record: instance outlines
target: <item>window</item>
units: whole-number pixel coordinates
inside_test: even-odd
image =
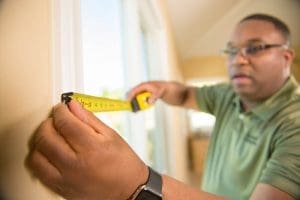
[[[203,135],[208,136],[211,134],[213,127],[215,123],[215,117],[212,115],[207,113],[190,110],[188,113],[189,123],[189,127],[190,131],[194,134],[199,134]],[[207,85],[211,85],[226,81],[224,78],[215,77],[215,78],[202,79],[192,80],[188,81],[188,84],[193,85],[199,87]]]
[[[126,92],[135,85],[150,78],[162,79],[163,74],[160,68],[163,55],[156,49],[164,50],[161,46],[160,28],[152,6],[151,0],[140,1],[136,0],[112,0],[108,1],[88,0],[65,0],[67,1],[54,0],[54,28],[55,44],[54,61],[55,65],[54,72],[54,96],[58,99],[58,95],[63,92],[72,91],[82,92],[87,94],[121,99],[125,99]],[[163,148],[164,138],[162,118],[163,108],[159,105],[147,111],[134,114],[127,112],[98,113],[97,116],[114,129],[125,139],[145,162],[159,170],[165,170],[166,165],[165,162],[166,153]]]
[[[127,88],[124,88],[124,80],[125,82],[122,49],[122,39],[120,4],[119,0],[102,1],[94,0],[81,1],[81,8],[82,54],[83,88],[83,92],[87,94],[118,99],[124,99],[124,92]],[[121,134],[125,132],[125,114],[121,112],[109,112],[105,113],[97,113],[96,115],[102,120]]]
[[[86,0],[81,2],[82,46],[84,77],[84,92],[91,93],[95,95],[102,95],[107,92],[109,96],[112,90],[116,90],[116,94],[123,90],[124,82],[123,64],[122,45],[121,35],[122,33],[121,27],[120,4],[119,0],[102,1],[94,0]],[[115,94],[119,98],[121,98],[120,93],[119,95]]]

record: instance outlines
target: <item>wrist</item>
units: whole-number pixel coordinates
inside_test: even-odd
[[[134,193],[130,196],[128,200],[162,200],[162,176],[151,168],[149,166],[148,168],[148,177],[146,182],[138,187],[137,188]]]
[[[137,171],[135,180],[132,184],[128,185],[130,189],[131,190],[128,190],[127,196],[126,200],[131,200],[133,195],[138,189],[140,187],[146,183],[148,179],[149,173],[149,169],[147,165],[143,165],[139,171]]]

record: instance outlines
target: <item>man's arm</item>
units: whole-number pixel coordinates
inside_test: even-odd
[[[216,200],[229,199],[227,198],[218,196],[187,186],[187,185],[172,178],[167,176],[163,176],[163,199],[166,200],[187,200],[185,199],[194,200],[198,200],[202,199],[211,200]],[[287,193],[278,189],[277,188],[267,184],[259,183],[256,187],[252,195],[251,196],[250,200],[293,200],[294,198],[292,197]]]
[[[163,196],[163,200],[199,200],[203,199],[208,200],[221,200],[228,199],[223,197],[222,197],[211,194],[200,190],[201,189],[191,187],[175,179],[165,175],[163,177],[163,186],[162,190]]]
[[[39,178],[42,183],[53,191],[68,199],[107,199],[124,200],[131,196],[138,187],[146,182],[148,175],[147,167],[120,136],[113,130],[104,124],[91,113],[82,109],[80,105],[74,101],[71,101],[68,107],[62,104],[57,105],[53,111],[52,117],[44,121],[40,126],[31,141],[30,146],[30,151],[26,160],[26,165],[35,177]],[[170,177],[163,175],[163,199],[182,200],[187,199],[191,200],[206,199],[222,199],[186,185]]]
[[[112,129],[104,124],[91,113],[82,109],[80,105],[74,101],[70,101],[69,107],[60,104],[54,108],[53,116],[42,123],[32,139],[30,145],[30,151],[26,161],[27,166],[33,174],[41,180],[41,182],[55,192],[68,199],[109,199],[124,200],[131,196],[138,187],[146,182],[148,175],[147,165],[137,156],[123,139]],[[205,199],[217,200],[225,198],[216,196],[188,186],[168,176],[163,175],[163,184],[162,191],[164,200],[194,200]],[[253,195],[253,199],[289,199],[287,194],[284,193],[268,186],[258,185]]]
[[[147,167],[120,136],[112,129],[104,124],[91,113],[82,109],[80,105],[74,101],[71,101],[68,106],[61,104],[57,105],[53,111],[52,118],[46,119],[40,126],[31,141],[30,146],[30,151],[26,160],[26,165],[35,177],[39,178],[42,183],[58,194],[68,199],[107,199],[124,200],[131,196],[138,187],[146,182],[148,175]],[[190,187],[167,176],[163,176],[163,199],[181,200],[186,199],[206,199],[209,197],[212,199],[222,199]]]
[[[268,184],[260,183],[258,183],[250,199],[253,200],[293,200],[294,198],[292,197],[287,193],[278,189],[275,187]]]
[[[145,82],[138,85],[128,92],[128,98],[130,101],[133,97],[142,92],[149,92],[151,93],[151,97],[149,99],[149,103],[153,104],[156,100],[160,99],[164,101],[165,103],[176,106],[180,106],[186,108],[192,109],[199,110],[199,108],[197,104],[195,95],[196,91],[196,87],[187,86],[183,84],[177,82],[159,81],[148,81],[150,82]]]

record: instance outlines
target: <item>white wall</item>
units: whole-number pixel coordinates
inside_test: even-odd
[[[51,0],[2,0],[0,4],[0,67],[1,71],[0,76],[0,95],[1,99],[0,112],[0,199],[16,200],[55,199],[53,195],[48,192],[35,181],[31,179],[23,164],[27,149],[27,143],[30,136],[36,128],[39,123],[47,116],[51,109],[52,96],[51,57]]]
[[[52,67],[57,61],[53,64],[53,39],[56,35],[53,31],[53,0],[0,0],[0,67],[1,71],[0,76],[0,95],[1,99],[0,110],[0,199],[17,200],[36,200],[59,199],[56,195],[52,194],[35,180],[31,179],[23,164],[25,156],[27,152],[27,144],[30,137],[40,122],[46,118],[51,111],[53,99],[53,91],[58,91],[53,86]],[[185,121],[177,114],[182,112],[175,109],[170,112],[172,115],[169,122],[172,127],[172,133],[170,147],[173,148],[172,157],[174,159],[171,164],[173,168],[172,174],[183,180],[185,179],[186,168],[187,164],[185,161],[186,152],[185,143],[183,139],[185,135],[184,123],[176,129],[173,124],[180,124],[173,121]],[[181,76],[175,48],[170,27],[166,14],[164,1],[155,0],[155,5],[160,9],[164,19],[163,25],[166,26],[166,36],[168,39],[167,50],[168,58],[166,63],[169,67],[170,79],[176,79],[180,80]]]

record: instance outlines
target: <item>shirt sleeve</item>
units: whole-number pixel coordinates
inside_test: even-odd
[[[218,110],[224,104],[226,100],[232,100],[229,98],[227,98],[228,95],[233,96],[233,92],[228,84],[220,83],[222,84],[218,84],[211,86],[205,86],[197,88],[196,93],[196,99],[199,110],[213,115],[216,115],[216,110]]]
[[[300,120],[296,119],[287,124],[278,132],[274,138],[274,145],[272,150],[271,148],[271,156],[264,170],[260,179],[260,182],[264,183],[269,184],[283,191],[288,193],[296,199],[300,199],[300,126],[299,128]]]

